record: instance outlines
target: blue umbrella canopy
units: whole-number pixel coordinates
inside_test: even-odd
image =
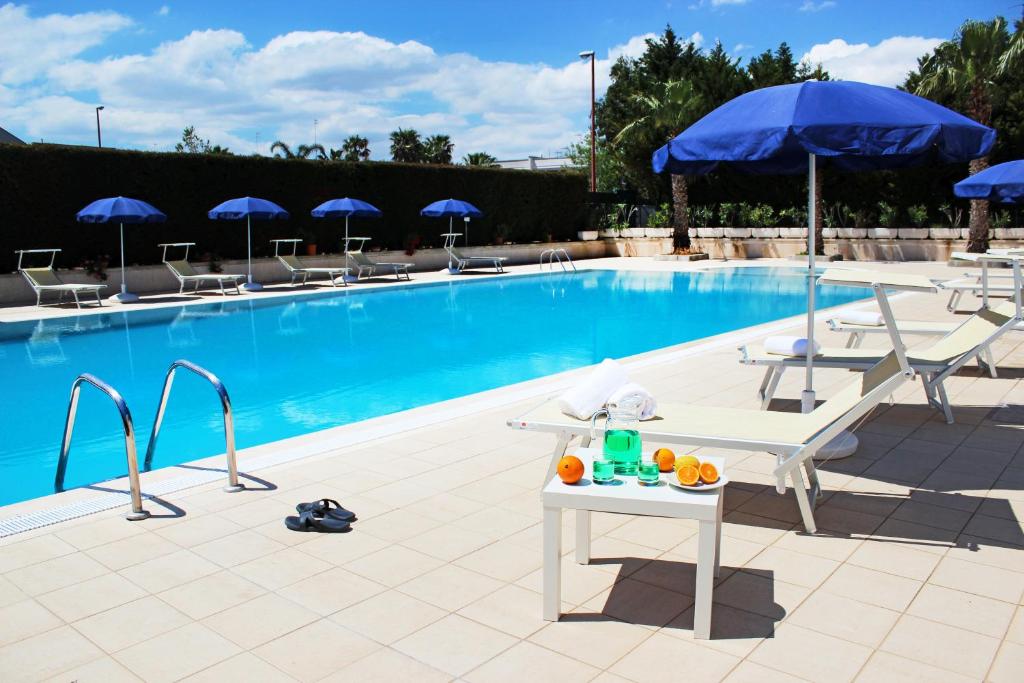
[[[421,215],[429,217],[461,217],[480,218],[484,215],[478,208],[468,202],[455,199],[446,199],[433,202],[421,210]]]
[[[91,203],[77,213],[76,218],[79,222],[92,223],[147,223],[162,222],[166,220],[166,215],[147,202],[140,200],[118,196],[96,200]]]
[[[259,198],[247,196],[228,200],[216,206],[208,212],[208,218],[216,220],[238,220],[244,218],[259,220],[288,219],[290,215],[288,211],[271,201]]]
[[[316,218],[366,217],[378,218],[383,215],[381,211],[373,205],[361,200],[346,197],[326,201],[311,211],[311,215]]]
[[[920,97],[896,89],[849,81],[824,82],[811,81],[756,90],[740,96],[720,106],[653,153],[654,171],[681,174],[706,174],[724,164],[743,173],[792,174],[807,172],[809,153],[828,160],[831,167],[846,171],[909,167],[935,160],[946,162],[968,161],[986,155],[995,141],[995,131],[953,111]]]
[[[1024,160],[1017,160],[996,165],[960,181],[954,185],[954,192],[956,196],[974,199],[987,199],[991,201],[1007,203],[1024,203]]]

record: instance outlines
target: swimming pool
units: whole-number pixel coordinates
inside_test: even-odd
[[[232,397],[238,448],[253,446],[593,364],[607,357],[618,358],[799,314],[806,309],[805,271],[788,268],[743,267],[672,273],[599,270],[500,278],[463,278],[449,282],[360,291],[357,287],[296,297],[230,299],[209,304],[0,324],[0,381],[7,391],[0,417],[0,505],[51,493],[71,382],[79,373],[91,372],[122,392],[134,417],[142,460],[166,369],[173,360],[185,357],[221,377]],[[152,466],[164,467],[224,452],[220,407],[214,391],[188,372],[177,375]],[[116,412],[109,400],[84,387],[66,480],[66,488],[102,481],[124,474],[124,445]],[[821,309],[865,297],[861,290],[819,286],[816,301]]]

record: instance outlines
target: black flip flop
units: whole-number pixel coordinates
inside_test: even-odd
[[[299,516],[289,516],[285,518],[284,523],[287,528],[294,531],[307,532],[313,531],[325,533],[336,533],[348,531],[351,525],[347,522],[317,514],[312,511],[302,511]]]
[[[324,498],[314,502],[301,503],[296,506],[297,512],[313,512],[325,517],[331,517],[338,520],[346,522],[351,522],[356,520],[356,514],[342,507],[338,501],[331,499]]]

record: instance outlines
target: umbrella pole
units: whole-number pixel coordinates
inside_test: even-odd
[[[121,291],[122,295],[128,294],[127,293],[126,279],[125,270],[124,241],[123,222],[120,225],[120,249],[121,271]]]
[[[250,285],[253,283],[251,257],[251,217],[247,215],[247,281]]]
[[[450,247],[448,250],[448,265],[449,273],[452,269],[452,253]],[[451,215],[449,217],[449,234],[453,233],[453,219]],[[445,240],[450,239],[452,247],[453,248],[455,241],[455,237],[451,236]]]
[[[806,336],[807,344],[805,371],[805,388],[801,396],[802,413],[812,412],[815,406],[815,393],[813,387],[813,356],[814,334],[815,292],[816,209],[816,199],[814,190],[816,181],[816,155],[810,152],[808,168],[808,233],[807,237],[808,267],[807,283],[808,289],[807,332]]]

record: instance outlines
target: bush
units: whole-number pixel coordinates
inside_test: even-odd
[[[908,217],[912,225],[915,227],[921,228],[926,227],[929,219],[927,206],[921,204],[908,207],[907,212]]]
[[[898,208],[886,202],[883,201],[878,203],[878,221],[880,226],[884,228],[894,228],[898,227],[897,223],[898,219]]]
[[[57,263],[62,267],[77,266],[102,254],[118,254],[118,227],[76,223],[74,214],[94,199],[122,195],[146,200],[167,214],[167,223],[125,226],[126,258],[130,264],[160,263],[159,242],[196,241],[196,254],[214,253],[225,259],[245,257],[244,222],[210,221],[206,211],[228,198],[249,195],[270,199],[292,212],[290,221],[253,222],[253,255],[272,255],[269,239],[301,235],[324,250],[340,251],[344,220],[314,220],[308,212],[326,199],[350,196],[368,201],[384,211],[382,219],[351,219],[350,233],[372,235],[374,247],[397,249],[407,245],[412,234],[422,236],[421,246],[439,246],[448,220],[421,217],[418,210],[434,200],[455,196],[479,206],[486,216],[470,224],[471,243],[488,244],[495,240],[496,226],[504,225],[508,238],[520,242],[543,240],[549,232],[556,239],[571,239],[587,222],[587,179],[574,172],[545,173],[487,168],[372,162],[285,160],[265,157],[143,152],[94,148],[35,144],[27,146],[0,145],[0,215],[4,222],[0,266],[5,272],[15,268],[14,249],[62,247]]]

